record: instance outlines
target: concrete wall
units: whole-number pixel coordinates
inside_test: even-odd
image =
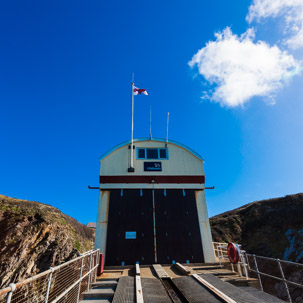
[[[215,257],[213,246],[213,242],[211,232],[209,221],[208,213],[205,195],[205,191],[196,191],[195,193],[198,216],[201,236],[202,243],[205,263],[214,263],[216,262]]]
[[[99,248],[100,249],[100,253],[106,253],[106,242],[108,223],[109,201],[110,196],[110,192],[108,191],[100,191],[99,194],[99,199],[97,215],[96,229],[95,240],[95,249]]]

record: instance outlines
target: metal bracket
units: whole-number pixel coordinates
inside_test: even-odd
[[[88,189],[101,189],[98,187],[94,187],[88,186]]]

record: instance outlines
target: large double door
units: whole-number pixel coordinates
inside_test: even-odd
[[[110,196],[107,239],[106,252],[106,265],[122,265],[134,264],[138,262],[141,264],[151,264],[155,263],[168,264],[174,262],[204,262],[194,190],[149,190],[129,189],[127,190],[112,190]]]

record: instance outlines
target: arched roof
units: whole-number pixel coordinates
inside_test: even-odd
[[[152,138],[154,139],[146,138],[140,138],[132,140],[134,143],[138,142],[149,141],[167,143],[165,142],[181,147],[185,149],[191,153],[195,156],[202,161],[204,161],[204,160],[201,155],[200,155],[196,152],[190,148],[183,144],[172,140],[168,140],[160,138]],[[112,148],[104,154],[99,158],[99,161],[101,161],[113,152],[118,149],[124,146],[131,144],[131,140],[129,140],[119,144]]]

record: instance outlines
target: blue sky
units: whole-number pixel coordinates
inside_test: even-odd
[[[0,5],[0,107],[1,118],[0,181],[0,193],[8,196],[51,204],[84,224],[95,220],[99,192],[86,189],[88,185],[98,186],[99,157],[109,149],[130,138],[131,92],[131,76],[134,71],[136,86],[148,89],[149,96],[137,96],[135,102],[135,137],[147,137],[149,133],[149,109],[152,105],[153,137],[166,137],[166,112],[170,112],[169,138],[188,145],[205,158],[206,186],[215,185],[216,189],[207,191],[207,202],[210,216],[223,212],[253,201],[301,192],[303,188],[303,98],[302,71],[303,50],[301,38],[302,18],[295,12],[303,10],[302,5],[290,0],[277,0],[278,5],[273,8],[268,0],[244,1],[155,1],[91,1],[86,3],[78,1],[10,1]]]

